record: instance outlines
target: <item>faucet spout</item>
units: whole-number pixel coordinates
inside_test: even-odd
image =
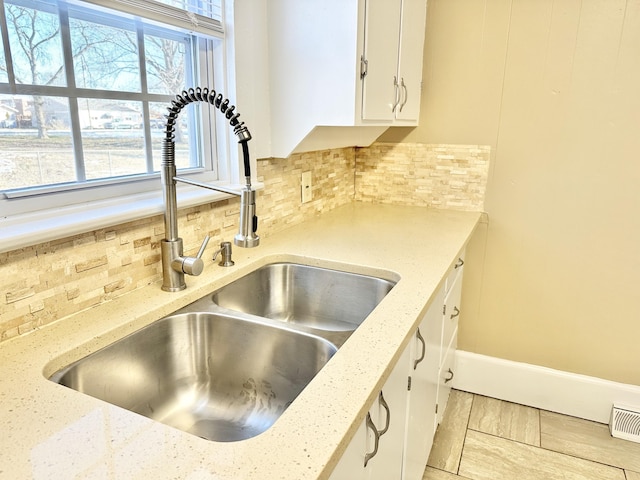
[[[234,113],[235,106],[229,104],[229,100],[212,90],[198,87],[184,91],[173,100],[169,111],[162,148],[161,176],[165,209],[165,238],[161,243],[163,274],[163,282],[162,289],[166,291],[178,291],[186,288],[184,274],[199,275],[203,267],[201,256],[206,244],[208,236],[196,257],[184,257],[182,239],[178,236],[176,181],[240,196],[241,202],[238,234],[234,238],[234,243],[238,246],[249,248],[259,246],[259,237],[256,233],[257,229],[257,218],[255,210],[256,193],[251,184],[250,162],[247,142],[251,139],[251,134],[243,122],[238,121],[239,113]],[[176,176],[174,130],[178,115],[185,106],[196,101],[206,102],[216,107],[228,120],[242,148],[245,180],[245,186],[239,191],[198,182]]]

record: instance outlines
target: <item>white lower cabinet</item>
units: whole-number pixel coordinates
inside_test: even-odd
[[[438,425],[442,422],[446,405],[451,389],[455,372],[455,367],[454,363],[457,344],[457,337],[459,318],[461,314],[462,272],[461,263],[456,270],[456,275],[450,277],[442,311],[442,336],[440,362],[438,377],[438,387],[436,411],[436,421]]]
[[[410,352],[408,347],[398,362],[368,413],[367,418],[363,421],[330,477],[333,480],[379,480],[400,479],[402,474],[403,449],[407,401],[406,393],[407,389],[406,367]]]
[[[438,376],[441,344],[442,305],[444,298],[444,290],[440,290],[434,302],[425,315],[412,339],[412,353],[409,368],[409,375],[410,381],[407,396],[408,404],[405,434],[403,461],[403,479],[421,480],[432,445],[436,427],[435,416],[437,397]]]
[[[451,388],[454,371],[454,357],[457,341],[457,328],[460,312],[463,254],[460,259],[447,275],[444,284],[437,294],[395,367],[330,477],[331,480],[421,480],[423,475],[432,445],[436,427],[441,422]]]
[[[448,349],[444,357],[444,361],[438,372],[437,392],[436,417],[436,426],[442,422],[449,395],[451,391],[451,387],[455,372],[454,363],[455,346]]]

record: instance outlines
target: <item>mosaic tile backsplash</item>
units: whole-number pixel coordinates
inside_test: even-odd
[[[438,208],[482,210],[489,160],[489,148],[477,146],[401,144],[380,144],[365,148],[347,148],[291,155],[288,159],[264,159],[258,161],[258,180],[264,183],[264,190],[259,192],[257,206],[260,223],[259,233],[263,239],[313,215],[328,211],[354,200],[372,202],[426,205]],[[0,342],[27,333],[46,324],[161,280],[160,241],[164,236],[163,217],[158,216],[105,228],[0,254]],[[240,201],[232,199],[179,210],[179,229],[187,254],[195,254],[205,233],[211,235],[210,250],[224,240],[230,240],[236,232]],[[303,204],[300,200],[300,177],[304,171],[312,171],[313,201]]]
[[[488,171],[490,150],[489,146],[447,145],[401,144],[376,143],[369,147],[357,151],[355,181],[356,201],[426,206],[446,209],[479,211],[483,210]]]

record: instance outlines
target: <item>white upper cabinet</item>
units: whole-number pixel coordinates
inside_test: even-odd
[[[422,86],[422,76],[427,2],[423,0],[403,0],[398,61],[398,76],[400,87],[400,102],[396,109],[396,120],[406,121],[413,125],[417,125],[419,117]]]
[[[363,121],[376,121],[409,125],[416,125],[419,117],[426,13],[426,0],[365,0],[364,39],[363,53],[361,59],[361,77],[363,82],[362,117]]]
[[[268,0],[266,4],[269,77],[263,80],[269,85],[271,144],[271,156],[286,157],[292,153],[349,146],[368,146],[387,128],[392,125],[417,126],[419,110],[426,8],[426,0]]]
[[[361,61],[362,95],[362,119],[368,121],[391,122],[394,118],[394,111],[399,101],[398,92],[397,71],[401,18],[402,0],[365,0],[364,45]]]

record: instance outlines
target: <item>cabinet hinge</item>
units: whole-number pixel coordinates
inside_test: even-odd
[[[436,404],[435,408],[435,412],[437,415],[438,411],[438,404]]]
[[[446,315],[446,304],[444,305],[443,306],[442,312],[443,316]]]
[[[368,62],[365,58],[363,54],[361,57],[361,65],[360,78],[362,79],[367,75],[368,71]]]
[[[408,385],[407,390],[410,391],[411,391],[412,379],[412,378],[410,375],[408,378]]]

